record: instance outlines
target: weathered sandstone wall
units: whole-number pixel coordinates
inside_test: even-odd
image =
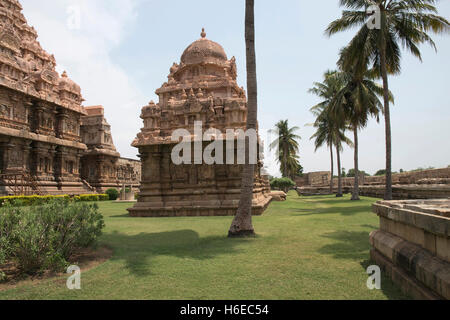
[[[434,200],[410,201],[380,201],[373,205],[373,210],[380,218],[380,229],[371,233],[370,238],[371,248],[371,257],[382,269],[405,293],[416,299],[450,299],[450,200]]]

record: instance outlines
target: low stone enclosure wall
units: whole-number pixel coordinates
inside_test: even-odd
[[[380,217],[380,229],[370,233],[371,258],[405,293],[416,299],[450,299],[450,198],[448,199],[434,200],[380,201],[373,205],[373,212]]]
[[[393,187],[393,198],[397,200],[412,199],[440,199],[450,197],[450,168],[444,168],[442,169],[436,169],[396,174],[392,175]],[[383,198],[385,190],[385,176],[373,176],[367,177],[361,176],[359,180],[360,190],[359,188],[360,195],[378,198]],[[328,184],[304,185],[301,183],[306,179],[297,179],[297,191],[299,195],[317,195],[330,194],[329,180]],[[342,178],[343,193],[351,193],[353,188],[354,178]],[[336,193],[338,180],[335,178],[333,181],[333,192]]]

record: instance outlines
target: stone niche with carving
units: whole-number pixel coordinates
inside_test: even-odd
[[[134,207],[129,209],[130,215],[135,216],[160,217],[165,216],[206,216],[235,215],[240,200],[242,165],[218,164],[208,165],[204,162],[197,164],[187,164],[175,165],[171,158],[172,150],[176,144],[172,139],[172,135],[176,129],[183,129],[194,139],[194,124],[201,121],[203,133],[210,128],[219,129],[224,135],[227,129],[238,130],[246,130],[247,102],[245,90],[237,85],[236,61],[234,57],[229,60],[221,45],[207,39],[204,30],[200,39],[194,42],[184,51],[179,64],[173,63],[167,80],[156,92],[159,97],[159,103],[150,102],[147,106],[143,107],[141,117],[145,125],[131,145],[139,149],[142,165],[142,179],[138,201]],[[270,192],[267,182],[261,174],[262,160],[255,167],[255,179],[253,203],[253,215],[259,215],[263,213],[271,201]],[[203,150],[210,142],[202,141]],[[236,156],[236,142],[234,152]]]

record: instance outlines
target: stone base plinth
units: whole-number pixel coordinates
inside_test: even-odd
[[[371,233],[370,240],[372,249],[371,257],[405,293],[416,299],[450,299],[450,200],[428,200],[410,201],[380,201],[373,205],[373,210],[380,218],[380,229]]]
[[[401,200],[404,199],[438,199],[443,198],[445,199],[450,197],[450,184],[412,184],[410,185],[393,185],[392,191],[393,199]],[[385,185],[375,185],[371,186],[360,186],[360,195],[365,196],[379,198],[384,198],[385,190]]]
[[[172,150],[175,145],[154,145],[140,148],[142,163],[142,180],[137,204],[128,210],[132,217],[166,217],[189,216],[232,216],[236,214],[241,195],[241,189],[243,165],[237,165],[217,164],[209,165],[205,163],[199,164],[192,163],[188,164],[175,165],[172,160]],[[261,215],[271,202],[270,187],[269,182],[260,174],[262,163],[254,167],[253,202],[253,215]],[[235,155],[238,153],[236,148]]]
[[[234,216],[238,210],[239,198],[238,198],[234,200],[219,201],[221,200],[210,200],[196,201],[194,202],[187,200],[158,205],[152,202],[139,202],[132,208],[128,209],[131,217],[169,217],[192,216]],[[253,201],[252,212],[254,216],[262,215],[269,205],[272,199],[271,197],[261,197],[261,198]]]

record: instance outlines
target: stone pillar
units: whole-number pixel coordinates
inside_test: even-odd
[[[65,124],[66,120],[68,117],[65,110],[61,110],[57,113],[56,118],[56,123],[55,127],[56,135],[59,139],[60,138],[63,136],[64,132]]]
[[[2,167],[0,168],[3,173],[8,169],[9,163],[9,153],[12,146],[11,144],[4,142],[6,143],[2,143],[1,147],[2,153],[0,156],[2,157]]]
[[[11,167],[10,158],[11,152],[15,145],[11,143],[5,143],[3,148],[4,152],[3,159],[3,163],[4,171],[6,171]]]
[[[97,183],[101,183],[101,182],[103,179],[104,172],[103,171],[103,159],[102,157],[98,157],[96,160],[96,175],[97,173],[96,179]]]
[[[42,103],[38,103],[36,107],[35,105],[35,113],[34,122],[35,122],[33,130],[35,133],[40,134],[41,122],[42,120],[45,107],[46,106]]]
[[[55,176],[55,162],[56,148],[55,146],[51,146],[49,150],[50,159],[49,168],[50,172],[48,173],[51,174],[54,178]]]
[[[22,150],[23,150],[23,170],[26,172],[30,172],[31,167],[30,164],[30,157],[32,148],[31,147],[31,141],[25,141],[25,145],[24,143]]]
[[[61,182],[63,181],[64,171],[64,160],[67,153],[64,149],[63,147],[58,147],[56,150],[55,161],[54,168],[55,172],[54,175],[57,182]]]

